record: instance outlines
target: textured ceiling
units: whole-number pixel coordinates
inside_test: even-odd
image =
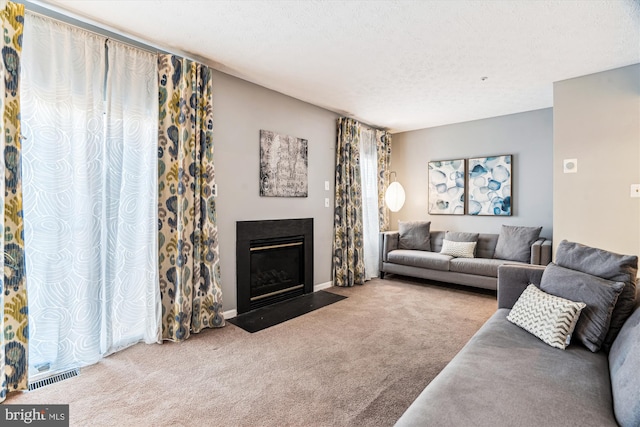
[[[220,70],[296,98],[395,132],[423,128],[551,107],[553,102],[553,82],[640,62],[640,0],[557,0],[359,1],[233,1],[157,0],[99,1],[46,0],[32,2],[61,11],[177,53],[185,52]]]

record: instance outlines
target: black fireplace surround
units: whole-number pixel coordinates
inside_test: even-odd
[[[237,313],[242,314],[261,307],[301,295],[313,292],[313,218],[266,220],[250,221],[237,221],[236,226],[237,235],[236,248],[237,280]]]

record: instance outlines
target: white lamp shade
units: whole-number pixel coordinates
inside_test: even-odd
[[[399,182],[395,181],[389,185],[386,191],[385,196],[385,201],[389,209],[393,212],[397,212],[401,209],[404,204],[405,200],[405,192],[402,186]]]

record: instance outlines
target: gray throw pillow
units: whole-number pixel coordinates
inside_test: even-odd
[[[634,255],[623,255],[564,240],[559,245],[556,251],[556,265],[580,271],[609,280],[623,282],[625,286],[617,301],[612,317],[609,330],[603,346],[607,351],[615,339],[620,329],[635,307],[636,293],[636,277],[638,270],[638,257]]]
[[[531,247],[534,242],[538,240],[542,227],[534,227],[512,226],[502,225],[494,254],[494,258],[499,259],[523,262],[524,263],[530,263],[531,259]]]
[[[416,250],[431,251],[430,234],[430,221],[413,221],[407,222],[399,221],[399,240],[398,249],[407,249]]]
[[[550,294],[574,301],[584,302],[586,306],[582,311],[575,328],[573,336],[593,352],[599,351],[604,341],[610,325],[612,313],[617,300],[625,285],[623,282],[612,281],[578,271],[569,269],[550,263],[545,269],[541,279],[540,289]]]

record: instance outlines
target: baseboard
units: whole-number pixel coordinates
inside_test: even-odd
[[[332,280],[328,282],[323,283],[316,285],[314,285],[314,292],[321,290],[327,289],[333,286]],[[222,313],[225,319],[230,319],[236,317],[237,317],[237,311],[238,310],[234,309],[233,310],[229,310]]]
[[[314,292],[315,292],[329,288],[333,286],[333,282],[331,281],[323,283],[316,285],[314,285]]]
[[[231,310],[230,310],[223,312],[224,319],[229,319],[233,318],[237,316],[237,310],[235,309]]]

